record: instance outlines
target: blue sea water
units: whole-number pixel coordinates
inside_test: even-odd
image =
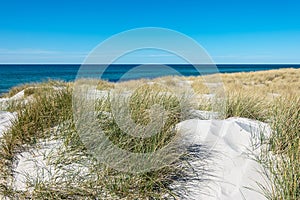
[[[0,94],[8,92],[10,88],[26,83],[35,83],[49,80],[49,79],[69,81],[73,81],[76,78],[80,65],[39,64],[32,65],[26,64],[11,65],[3,64],[0,67]],[[196,76],[201,74],[191,65],[167,65],[176,71],[176,73],[156,65],[148,65],[146,69],[150,70],[134,71],[128,76],[123,77],[122,80],[145,78],[152,78],[162,76],[180,74],[186,76]],[[223,73],[244,72],[266,70],[285,68],[300,68],[300,65],[286,64],[259,64],[261,65],[253,64],[227,64],[223,65],[217,65],[219,72]],[[139,65],[130,65],[111,65],[105,70],[100,78],[106,80],[114,82],[119,81],[122,76],[127,72],[137,67]],[[203,66],[204,74],[216,73],[212,69],[211,71],[209,66]],[[95,70],[99,67],[95,65],[92,70],[88,74],[97,75],[93,70]]]

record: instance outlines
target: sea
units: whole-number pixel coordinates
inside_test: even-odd
[[[93,65],[93,67],[86,67],[79,64],[0,64],[0,95],[9,91],[12,87],[27,83],[37,83],[49,80],[53,80],[74,81],[76,78],[81,77],[78,72],[82,73],[83,69],[88,69],[87,77],[92,76],[101,79],[113,82],[131,80],[129,79],[149,78],[149,79],[158,77],[171,75],[194,76],[216,73],[224,73],[245,72],[267,70],[286,68],[300,68],[300,64],[218,64],[215,66],[203,65],[199,66],[183,64],[173,64],[161,66],[162,65],[145,65],[141,68],[138,68],[142,65],[127,64],[99,65]],[[201,69],[201,73],[199,73],[199,68]]]

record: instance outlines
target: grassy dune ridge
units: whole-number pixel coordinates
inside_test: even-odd
[[[116,171],[108,166],[98,163],[89,153],[81,142],[75,127],[72,111],[72,97],[73,83],[51,81],[45,83],[20,86],[13,89],[3,97],[11,97],[24,89],[24,98],[30,99],[25,104],[23,99],[11,102],[6,109],[11,112],[17,112],[18,118],[2,136],[0,146],[0,194],[11,198],[56,199],[78,199],[83,198],[94,199],[98,197],[110,199],[160,199],[166,197],[176,199],[179,194],[175,194],[170,186],[181,177],[187,178],[193,175],[187,172],[188,164],[187,158],[194,155],[185,154],[181,155],[171,164],[159,170],[144,173],[134,174]],[[222,104],[225,108],[220,118],[243,117],[266,122],[271,125],[273,132],[271,138],[265,141],[267,148],[258,160],[271,172],[268,176],[272,183],[272,192],[262,188],[267,199],[291,199],[295,200],[300,198],[300,69],[282,69],[266,71],[245,73],[220,74],[225,90],[226,98]],[[199,96],[199,101],[196,105],[191,102],[191,107],[211,110],[211,102],[202,96],[210,92],[201,77],[164,77],[151,80],[144,79],[118,83],[98,81],[97,90],[108,90],[119,87],[129,90],[141,85],[151,82],[137,90],[131,99],[131,114],[136,123],[145,124],[149,123],[149,108],[156,103],[162,105],[170,112],[171,116],[160,133],[145,140],[137,140],[123,133],[118,127],[115,120],[105,113],[109,113],[111,109],[108,97],[98,102],[97,109],[101,114],[98,119],[108,137],[120,147],[135,152],[150,152],[160,148],[170,141],[174,134],[173,129],[176,124],[185,119],[181,112],[176,97],[160,95],[160,91],[164,90],[158,83],[164,83],[171,88],[176,86],[179,81],[188,82]],[[41,141],[50,138],[62,141],[63,145],[55,154],[48,158],[55,167],[66,174],[63,178],[58,172],[50,180],[35,182],[27,180],[31,190],[19,191],[15,190],[11,183],[14,179],[13,174],[13,166],[17,162],[16,157],[20,152],[29,151]],[[66,166],[73,167],[74,163],[80,170],[89,172],[83,174],[75,170],[72,174],[66,170]]]

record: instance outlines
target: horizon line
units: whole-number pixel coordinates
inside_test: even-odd
[[[300,63],[193,63],[195,64],[187,63],[110,63],[112,64],[104,63],[90,63],[88,64],[97,65],[300,65]],[[88,63],[0,63],[0,65],[83,65]]]

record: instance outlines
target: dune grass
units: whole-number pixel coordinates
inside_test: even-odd
[[[181,108],[183,100],[172,94],[168,94],[168,90],[157,84],[151,85],[146,84],[136,89],[129,99],[128,104],[129,113],[120,111],[126,106],[124,102],[116,106],[117,102],[114,104],[115,108],[115,118],[125,117],[118,120],[107,120],[107,115],[102,115],[103,120],[101,122],[102,127],[110,139],[121,148],[133,152],[143,153],[152,152],[165,146],[172,138],[175,134],[174,129],[176,124],[184,120],[183,109]],[[134,124],[131,130],[127,130],[138,136],[142,136],[152,132],[161,122],[165,116],[160,116],[163,109],[166,111],[167,116],[162,127],[158,127],[159,131],[152,136],[147,138],[139,137],[133,137],[129,135],[125,131],[120,129],[120,123],[124,123],[127,128],[131,126],[128,122],[130,119]],[[102,113],[102,111],[107,111],[112,112],[112,109],[108,110],[106,108],[111,106],[106,104],[112,100],[102,99],[100,105],[97,109]],[[138,130],[136,125],[148,126],[152,129],[142,129],[143,131]],[[119,101],[122,97],[117,93],[117,101]]]
[[[270,175],[270,179],[274,184],[273,193],[267,192],[267,196],[271,199],[290,199],[295,200],[300,198],[300,96],[286,96],[276,100],[272,109],[272,118],[271,126],[273,131],[269,145],[273,155],[268,154],[268,152],[265,153],[265,163],[271,173]]]
[[[270,116],[269,110],[270,102],[268,102],[267,97],[261,96],[254,93],[250,94],[242,91],[233,91],[231,92],[227,92],[225,102],[225,103],[221,105],[224,106],[223,115],[224,118],[235,117],[241,117],[258,120],[264,122],[268,121],[268,120]]]
[[[72,111],[72,84],[50,82],[39,85],[22,86],[11,91],[6,97],[10,97],[24,89],[25,97],[33,97],[27,104],[18,103],[12,104],[8,110],[18,112],[18,118],[1,139],[0,150],[0,185],[0,195],[13,198],[46,199],[95,199],[99,198],[112,199],[160,199],[164,198],[175,199],[179,197],[170,187],[175,179],[190,176],[186,171],[188,164],[182,161],[191,155],[184,154],[171,164],[161,169],[143,173],[135,174],[117,171],[104,164],[99,163],[87,150],[81,141],[74,122]],[[223,117],[244,117],[269,123],[273,131],[271,137],[265,141],[268,148],[263,152],[259,161],[267,168],[267,175],[271,182],[271,191],[266,188],[262,188],[267,199],[287,199],[296,200],[300,198],[300,109],[300,69],[285,69],[260,72],[225,74],[221,74],[227,97],[223,103]],[[160,133],[155,136],[142,140],[127,135],[118,126],[116,119],[109,114],[113,109],[110,103],[112,96],[105,96],[97,102],[98,121],[108,137],[118,146],[133,152],[151,152],[159,149],[170,141],[174,135],[173,128],[179,122],[185,119],[180,103],[183,100],[168,93],[171,92],[154,83],[163,83],[174,87],[178,82],[171,77],[149,80],[145,79],[114,84],[102,81],[97,84],[98,89],[108,91],[117,86],[129,90],[136,88],[138,84],[143,86],[135,91],[129,101],[129,107],[133,121],[137,124],[144,125],[151,122],[151,108],[160,105],[168,111],[169,117]],[[37,181],[28,179],[28,185],[32,190],[16,191],[11,184],[13,177],[13,168],[17,154],[33,146],[42,139],[53,137],[53,127],[58,127],[55,137],[63,142],[63,147],[48,158],[50,162],[59,172],[63,172],[64,176],[59,173],[55,174],[48,180]],[[208,90],[200,77],[176,77],[176,80],[191,81],[191,86],[199,96],[208,94]],[[210,100],[200,97],[199,107],[209,111],[212,107]],[[147,85],[147,81],[152,83]],[[66,170],[70,168],[75,170]]]
[[[48,79],[50,80],[39,83],[31,83],[18,85],[14,87],[11,88],[8,93],[5,93],[0,96],[2,98],[8,98],[12,97],[18,93],[22,91],[24,91],[24,96],[26,97],[31,95],[35,93],[35,91],[40,91],[40,88],[45,88],[54,87],[58,88],[63,87],[67,87],[65,86],[73,84],[71,82],[67,83],[63,81],[60,81]]]
[[[68,83],[62,88],[45,89],[44,85],[39,90],[38,86],[31,95],[32,100],[25,104],[16,104],[9,109],[18,113],[18,119],[12,123],[12,127],[2,136],[0,148],[1,184],[0,191],[1,195],[15,199],[95,199],[99,198],[112,199],[146,199],[177,198],[170,186],[177,178],[190,176],[184,171],[186,164],[181,160],[188,155],[183,154],[172,163],[159,169],[135,174],[127,172],[120,172],[96,160],[85,148],[75,127],[72,110],[72,88]],[[170,114],[162,130],[154,136],[143,140],[129,137],[119,128],[114,118],[109,118],[105,115],[99,114],[98,121],[110,140],[120,147],[129,151],[141,153],[154,151],[162,147],[171,140],[175,132],[174,126],[183,119],[179,99],[172,95],[167,95],[154,85],[153,87],[146,85],[135,92],[130,99],[129,105],[134,121],[139,124],[149,124],[149,109],[155,105],[162,105]],[[27,184],[28,188],[24,191],[16,191],[12,184],[14,177],[13,167],[17,161],[16,154],[34,148],[37,143],[50,137],[62,141],[63,147],[46,158],[58,172],[51,175],[50,179],[44,180],[35,180],[28,177]],[[107,96],[99,100],[97,107],[98,113],[103,113],[111,110]],[[100,85],[108,89],[107,84],[102,82]],[[80,173],[84,170],[88,173]]]

